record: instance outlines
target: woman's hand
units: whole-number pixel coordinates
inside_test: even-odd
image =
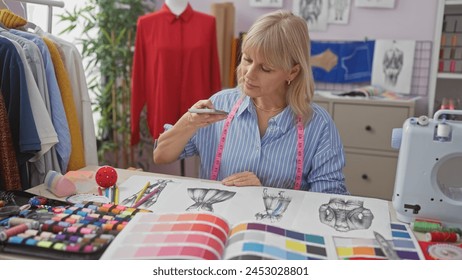
[[[222,184],[226,185],[227,186],[261,186],[261,182],[258,178],[253,172],[245,171],[246,172],[237,173],[230,176],[222,180]]]
[[[227,115],[205,114],[192,113],[188,112],[187,117],[189,124],[190,125],[197,128],[201,128],[207,126],[212,123],[223,120],[227,118]],[[201,109],[205,108],[214,109],[214,107],[211,101],[209,100],[200,100],[191,107],[192,108],[197,108]]]

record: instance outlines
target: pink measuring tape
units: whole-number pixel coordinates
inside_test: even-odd
[[[230,124],[243,100],[242,98],[236,102],[228,116],[225,122],[220,139],[211,173],[210,180],[217,180],[223,152],[229,127]],[[294,188],[296,190],[300,190],[301,186],[303,166],[304,156],[303,150],[304,148],[304,128],[300,115],[297,119],[297,147],[296,170],[296,178]]]

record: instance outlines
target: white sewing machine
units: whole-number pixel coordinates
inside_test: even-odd
[[[450,115],[462,115],[462,110],[440,110],[435,113],[432,120],[425,116],[406,120],[401,131],[402,137],[401,142],[395,137],[400,131],[394,129],[393,134],[392,146],[400,148],[393,196],[392,200],[398,219],[408,223],[417,218],[435,219],[449,223],[462,224],[462,122],[449,120],[445,118]]]

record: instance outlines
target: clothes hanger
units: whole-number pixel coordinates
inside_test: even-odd
[[[9,11],[9,8],[4,1],[5,0],[1,0],[3,1],[0,1],[0,9],[8,9]],[[1,21],[0,24],[0,28],[7,30],[9,30]]]

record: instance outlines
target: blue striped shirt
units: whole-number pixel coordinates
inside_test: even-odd
[[[256,110],[249,97],[246,95],[229,127],[227,135],[218,176],[218,181],[238,172],[250,171],[256,174],[263,186],[291,189],[294,187],[296,175],[296,154],[297,132],[294,114],[288,106],[282,112],[270,119],[264,136],[260,138]],[[319,192],[342,194],[348,194],[344,182],[344,176],[342,171],[345,161],[342,144],[337,130],[329,114],[320,106],[312,104],[313,113],[311,119],[305,126],[304,137],[305,141],[303,171],[301,190]],[[213,164],[225,121],[220,121],[200,129],[189,141],[179,158],[183,158],[199,154],[200,160],[200,178],[210,179]],[[238,88],[227,89],[217,93],[210,98],[215,108],[229,112],[237,101],[242,95]]]

